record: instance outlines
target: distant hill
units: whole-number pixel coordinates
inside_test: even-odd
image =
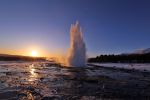
[[[4,54],[0,54],[0,61],[42,61],[47,59],[44,57],[32,57],[28,56],[16,55]]]
[[[14,57],[19,56],[23,56],[21,55],[16,55],[4,54],[0,54],[0,56],[11,57],[16,56]]]
[[[90,58],[89,57],[88,62],[105,62],[120,63],[150,63],[150,48],[146,48],[148,49],[143,49],[137,50],[131,53],[125,53],[117,55],[111,54],[113,55],[100,55],[94,58]]]
[[[150,48],[145,48],[147,49],[143,49],[137,50],[134,52],[132,53],[137,54],[145,54],[150,53]]]
[[[125,53],[121,53],[121,55],[126,55],[139,54],[146,54],[150,53],[150,48],[145,48],[147,49],[139,49],[132,52]]]

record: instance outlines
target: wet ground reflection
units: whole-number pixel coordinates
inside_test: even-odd
[[[29,71],[31,74],[28,80],[28,81],[32,81],[30,82],[35,81],[36,81],[38,76],[38,74],[36,72],[35,66],[36,65],[32,64],[30,65],[29,66]]]
[[[150,97],[149,90],[150,92],[150,73],[148,72],[145,73],[137,71],[129,70],[121,70],[113,68],[93,67],[89,66],[85,68],[65,67],[53,62],[23,62],[25,63],[20,63],[0,65],[0,69],[4,69],[0,71],[0,99],[27,100],[95,100],[104,98],[107,99],[119,98],[120,99],[127,97],[128,98],[135,98],[140,99],[144,97]]]

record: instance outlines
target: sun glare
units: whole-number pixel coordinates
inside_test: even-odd
[[[35,57],[39,55],[38,54],[37,51],[32,51],[31,54],[31,56]]]

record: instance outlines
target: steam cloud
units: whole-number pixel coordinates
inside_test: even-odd
[[[86,62],[86,48],[83,38],[82,32],[78,22],[76,22],[76,24],[71,25],[70,34],[70,41],[71,39],[70,43],[70,46],[67,59],[67,64],[70,66],[81,67],[85,66]]]

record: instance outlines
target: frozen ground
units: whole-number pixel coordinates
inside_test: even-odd
[[[92,64],[100,66],[109,67],[113,67],[127,69],[134,69],[142,71],[150,71],[150,63],[144,63],[146,64],[140,63],[92,63]]]
[[[89,63],[87,67],[81,68],[69,67],[61,66],[61,65],[54,62],[0,62],[0,100],[108,100],[137,99],[150,99],[150,73],[147,71],[130,70],[126,69],[120,69],[113,67],[105,67],[97,65],[90,64]]]

